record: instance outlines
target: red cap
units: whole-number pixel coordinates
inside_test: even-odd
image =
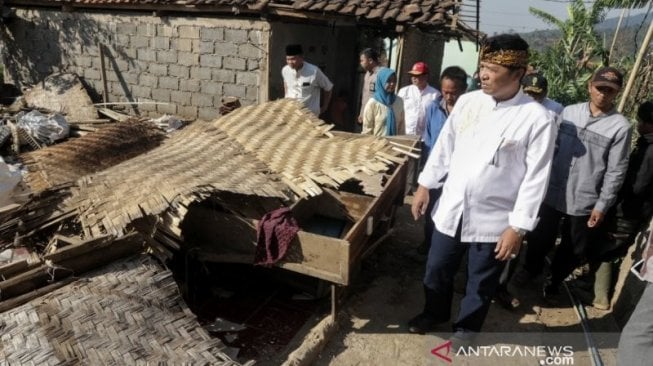
[[[418,62],[414,64],[412,68],[408,73],[412,75],[417,76],[429,73],[429,69],[427,64],[423,62]]]

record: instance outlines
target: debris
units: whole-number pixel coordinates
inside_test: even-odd
[[[219,113],[223,116],[242,106],[241,105],[240,100],[236,97],[225,97],[223,98],[222,99],[222,105],[223,106],[219,107]]]
[[[6,143],[4,142],[7,142],[11,136],[11,129],[6,125],[0,125],[0,147]]]
[[[165,138],[165,134],[150,124],[145,122],[132,121],[123,123],[112,123],[103,128],[76,139],[71,139],[63,143],[21,155],[19,159],[27,168],[25,182],[33,191],[38,192],[56,185],[72,182],[85,175],[105,169],[157,147]]]
[[[168,114],[164,114],[164,115],[156,119],[150,119],[149,122],[154,123],[158,127],[163,130],[167,133],[174,131],[183,127],[183,122],[177,118]]]
[[[128,115],[114,111],[110,109],[106,108],[98,108],[99,113],[117,121],[122,122],[129,120],[131,117]]]
[[[11,166],[6,163],[0,158],[0,207],[2,207],[16,202],[13,198],[15,191],[22,179],[21,172],[17,170],[15,166]]]
[[[47,116],[38,111],[34,110],[26,114],[19,114],[16,116],[18,128],[22,129],[39,142],[44,144],[51,145],[57,141],[68,137],[69,133],[69,127],[65,118],[59,114],[55,114]]]
[[[84,88],[77,74],[67,73],[49,75],[40,84],[24,93],[24,99],[26,106],[33,109],[44,109],[66,115],[68,121],[76,121],[93,119],[97,118],[97,113],[88,94]]]
[[[246,329],[244,325],[236,323],[217,317],[213,322],[204,326],[206,330],[212,333],[231,332],[237,332]]]
[[[238,339],[238,334],[226,334],[224,338],[228,343],[232,343],[236,340]]]

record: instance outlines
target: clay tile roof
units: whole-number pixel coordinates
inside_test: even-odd
[[[299,13],[312,14],[319,16],[353,17],[357,21],[373,26],[382,24],[411,25],[436,31],[449,29],[455,33],[470,29],[469,26],[454,18],[454,11],[468,11],[470,15],[476,12],[471,10],[477,3],[466,0],[312,0],[26,0],[4,0],[6,5],[22,6],[51,4],[56,5],[66,5],[76,7],[117,7],[142,8],[150,10],[159,6],[165,6],[166,10],[179,6],[182,11],[188,7],[202,7],[202,9],[227,12],[234,14],[254,14],[261,12],[274,14],[275,10],[285,9],[285,15],[289,9]],[[464,20],[473,22],[475,17],[467,15]]]
[[[476,22],[475,1],[469,0],[4,0],[5,6],[42,6],[46,5],[76,7],[82,8],[87,7],[113,9],[120,8],[129,9],[158,10],[173,11],[177,6],[181,12],[193,9],[216,13],[256,16],[260,13],[271,14],[278,12],[283,17],[292,17],[293,12],[302,17],[311,16],[326,19],[330,16],[340,18],[352,18],[358,23],[370,26],[416,26],[423,30],[444,33],[454,36],[471,35],[476,34],[470,26]]]

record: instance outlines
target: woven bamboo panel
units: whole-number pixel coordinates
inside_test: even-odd
[[[388,165],[403,161],[400,155],[386,139],[364,135],[333,136],[328,131],[334,126],[325,123],[316,117],[296,101],[289,99],[282,99],[277,101],[239,109],[215,121],[216,125],[244,146],[246,150],[268,165],[271,170],[283,176],[285,182],[300,196],[321,194],[320,185],[336,188],[345,181],[356,177],[356,173],[363,172],[371,175],[388,170]]]
[[[219,339],[213,338],[199,325],[195,317],[181,299],[171,273],[146,256],[136,256],[96,271],[73,283],[34,300],[29,303],[0,314],[0,359],[2,364],[39,365],[81,364],[98,365],[170,364],[239,365],[225,354],[227,348]]]
[[[59,217],[77,212],[85,238],[107,234],[120,236],[131,222],[145,216],[159,215],[170,209],[180,218],[184,218],[187,198],[195,199],[197,194],[218,192],[222,191],[262,197],[275,197],[287,201],[293,198],[291,191],[301,198],[322,194],[321,186],[337,187],[349,179],[360,179],[361,174],[376,176],[379,182],[390,165],[404,162],[404,152],[384,138],[349,134],[335,136],[328,132],[333,126],[325,124],[299,103],[291,100],[281,100],[238,109],[211,123],[198,122],[176,133],[153,150],[96,173],[80,178],[71,189],[71,195],[57,209]]]
[[[78,210],[86,237],[94,237],[105,233],[119,235],[134,220],[149,215],[158,215],[170,207],[180,197],[199,192],[227,191],[237,193],[287,199],[286,188],[267,166],[245,151],[239,143],[210,123],[197,122],[178,132],[155,149],[100,172],[81,178],[72,189],[72,197],[65,201],[63,211]]]
[[[151,123],[134,120],[120,123],[111,124],[90,134],[39,150],[23,154],[19,157],[28,170],[25,181],[34,192],[39,192],[56,185],[75,181],[81,177],[102,170],[150,150],[160,144],[166,135]]]

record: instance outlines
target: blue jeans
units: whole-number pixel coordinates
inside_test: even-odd
[[[648,282],[646,287],[635,309],[623,330],[620,339],[618,349],[618,365],[631,366],[639,366],[650,365],[653,359],[653,283]]]
[[[454,331],[462,331],[479,332],[485,319],[498,284],[505,263],[494,258],[496,254],[494,250],[497,243],[460,243],[460,228],[455,238],[448,236],[435,229],[433,235],[426,265],[426,273],[424,279],[424,285],[432,291],[425,291],[430,294],[426,302],[425,313],[430,314],[442,322],[450,319],[453,294],[453,282],[463,256],[467,251],[468,257],[467,279],[465,295],[462,300],[457,320],[453,324]]]

